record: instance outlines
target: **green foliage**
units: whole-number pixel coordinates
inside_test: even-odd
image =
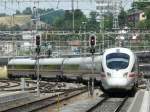
[[[56,19],[55,24],[54,22],[54,27],[57,29],[63,30],[61,29],[66,30],[72,30],[73,26],[73,16],[72,11],[66,10],[64,14],[64,17],[60,18],[62,17]],[[82,22],[86,22],[87,21],[86,17],[81,10],[78,9],[74,11],[74,21],[75,25],[74,23],[75,27],[75,31],[79,31],[82,24]]]
[[[144,10],[145,12],[145,16],[146,14],[147,19],[150,19],[150,6],[148,7]]]
[[[27,7],[25,10],[24,9],[22,13],[26,15],[32,15],[32,11],[30,7]]]
[[[146,28],[146,23],[145,25],[146,22],[145,21],[141,21],[137,23],[137,27],[140,28]]]
[[[149,29],[150,27],[150,20],[149,19],[142,21],[138,22],[137,26],[138,28],[142,28]]]
[[[136,9],[141,10],[145,12],[146,20],[141,21],[134,23],[133,22],[128,24],[130,27],[144,28],[145,28],[149,29],[150,27],[150,2],[134,2],[132,5],[132,9],[129,10],[133,11],[132,10],[134,11]]]
[[[132,5],[133,8],[136,8],[140,10],[144,10],[146,7],[150,6],[150,2],[133,2]]]
[[[142,3],[143,6],[146,6],[141,8],[142,7],[138,7],[143,10],[145,12],[146,20],[138,22],[138,23],[137,27],[140,28],[144,28],[149,29],[150,27],[150,3]]]
[[[127,23],[127,15],[126,10],[125,12],[123,8],[122,8],[120,13],[118,17],[119,24],[120,28],[123,28]]]
[[[150,19],[146,19],[148,20],[145,20],[146,28],[149,29],[150,27]]]
[[[147,40],[147,42],[150,42],[150,35],[148,34],[145,35],[145,40]]]
[[[75,29],[76,31],[80,30],[81,25],[82,23],[87,21],[87,18],[86,17],[81,10],[77,9],[77,11],[76,9],[74,13],[75,19]]]
[[[104,29],[112,29],[113,25],[113,15],[112,14],[108,14],[104,16]]]
[[[87,23],[87,30],[90,31],[99,31],[100,30],[100,26],[99,21],[98,23],[96,19],[97,17],[97,12],[92,11],[91,13],[90,11],[90,18]]]
[[[64,16],[64,11],[62,10],[46,9],[48,10],[43,9],[45,10],[41,9],[38,9],[38,12],[41,13],[39,14],[43,16],[40,16],[40,20],[50,25],[54,24],[57,19],[59,18],[63,18]]]
[[[16,10],[16,15],[20,15],[22,13],[18,10]]]
[[[68,10],[65,11],[63,10],[45,9],[39,9],[41,8],[37,9],[40,16],[40,20],[48,24],[46,25],[51,27],[48,27],[52,29],[55,30],[72,30],[73,26],[73,15],[72,11]],[[78,31],[82,30],[83,31],[99,31],[100,27],[100,25],[98,21],[96,20],[97,16],[97,13],[95,12],[91,12],[90,15],[89,19],[87,18],[81,10],[77,9],[74,12],[74,30],[78,32]],[[33,18],[33,13],[31,8],[29,7],[28,7],[21,12],[18,10],[16,10],[16,14],[14,15],[32,15]],[[8,26],[2,25],[0,25],[0,29],[3,30],[8,29]],[[17,25],[12,28],[14,30],[20,30],[20,27]],[[110,21],[105,21],[106,27],[110,27]],[[4,16],[7,14],[0,14],[0,16]],[[30,26],[29,23],[26,23],[27,26]],[[109,19],[108,17],[107,19]]]

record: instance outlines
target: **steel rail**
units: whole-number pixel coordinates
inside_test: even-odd
[[[108,100],[108,97],[106,97],[104,98],[95,105],[85,112],[93,112],[97,107],[101,106],[104,102]]]
[[[106,101],[110,98],[106,97],[104,98],[99,102],[88,110],[85,112],[95,112],[96,111],[97,112],[96,109],[101,106],[106,102],[108,102]],[[120,112],[125,103],[128,99],[128,97],[126,97],[122,100],[124,101],[120,101],[122,102],[118,104],[118,105],[113,112]],[[111,112],[112,112],[112,111],[111,110]]]
[[[6,83],[6,85],[0,86],[0,89],[5,88],[7,88],[16,87],[20,85],[20,83],[16,81],[6,80],[0,80],[1,83]],[[9,84],[11,83],[15,84],[13,85]]]
[[[7,112],[5,111],[10,112],[18,112],[16,111],[22,112],[22,111],[26,112],[30,112],[43,109],[44,108],[48,106],[50,106],[58,103],[58,95],[54,95],[56,96],[48,97],[43,99],[39,99],[28,103],[29,104],[24,104],[16,107],[10,108],[6,110],[2,111],[3,112]],[[87,88],[83,88],[85,89],[70,91],[68,91],[59,95],[59,102],[61,102],[69,99],[84,93],[87,92]]]
[[[121,102],[118,106],[114,111],[115,112],[120,112],[120,111],[124,105],[125,103],[128,99],[128,97],[126,97],[122,100],[124,101],[121,101]]]

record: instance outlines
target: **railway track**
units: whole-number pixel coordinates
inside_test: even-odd
[[[31,102],[29,102],[26,104],[22,105],[12,108],[8,109],[4,111],[1,112],[7,112],[5,111],[10,112],[31,112],[39,110],[48,106],[58,104],[56,103],[61,102],[69,99],[84,93],[87,92],[87,88],[78,88],[77,90],[73,90],[67,91],[59,95],[57,95],[50,97],[40,99],[38,98],[35,100]]]
[[[68,88],[68,89],[63,88],[64,86],[59,83],[57,83],[57,82],[52,84],[49,82],[40,82],[40,93],[53,93],[57,92],[55,93],[60,92],[64,92],[70,90],[68,91],[73,90],[71,91],[78,89],[76,88],[71,88],[73,89]],[[1,90],[5,89],[5,91],[21,91],[22,89],[20,87],[20,82],[18,81],[19,82],[15,81],[3,81],[3,83],[7,83],[2,87],[1,85],[0,89],[3,89]],[[32,81],[27,81],[28,86],[30,84],[34,84],[32,85],[34,86],[30,87],[24,89],[30,92],[31,90],[32,93],[36,92],[37,87],[36,86],[36,82]],[[57,86],[60,88],[55,88]],[[13,88],[13,87],[17,87],[18,88]],[[12,84],[14,85],[11,85]]]
[[[3,86],[0,86],[0,89],[6,88],[10,88],[20,86],[20,82],[16,81],[4,80],[0,80],[0,82],[4,84]]]
[[[0,89],[3,88],[7,87],[11,84],[8,82],[4,81],[0,81],[0,83],[2,83],[0,87]]]
[[[128,97],[123,98],[115,100],[117,98],[110,98],[106,97],[104,98],[98,103],[92,107],[88,110],[85,112],[121,112],[121,110],[127,101],[128,99]]]

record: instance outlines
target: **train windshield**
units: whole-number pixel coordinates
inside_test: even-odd
[[[113,54],[108,54],[106,57],[106,63],[108,68],[113,69],[118,69],[116,70],[120,69],[124,69],[128,67],[129,63],[129,55],[128,55],[124,53],[111,53]]]

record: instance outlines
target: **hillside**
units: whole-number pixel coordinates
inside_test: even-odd
[[[14,17],[10,16],[0,17],[0,23],[1,25],[5,25],[9,27],[17,25],[22,26],[23,25],[31,22],[31,15],[17,15],[13,16]]]

